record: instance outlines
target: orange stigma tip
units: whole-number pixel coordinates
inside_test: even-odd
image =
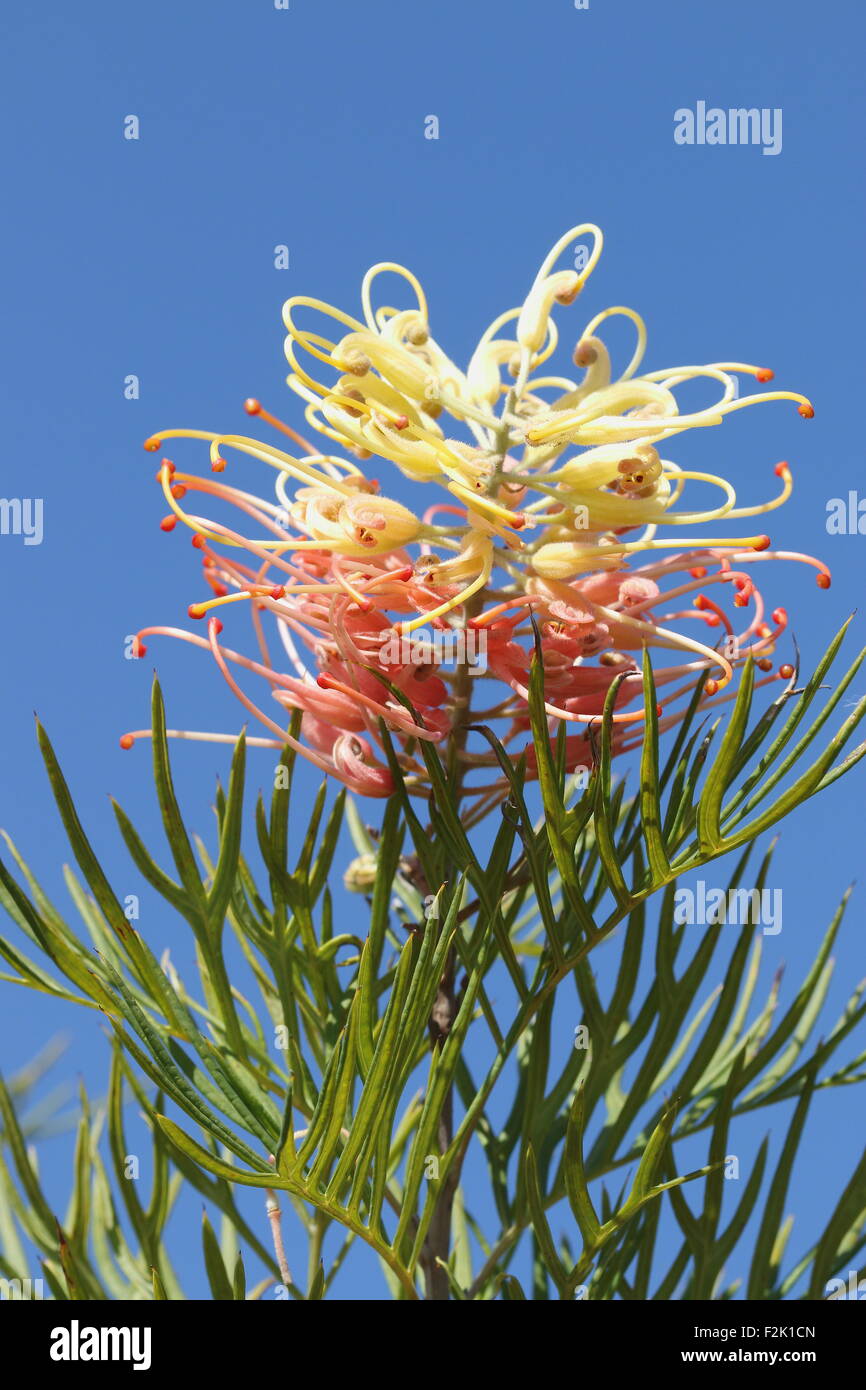
[[[699,579],[706,577],[707,571],[706,567],[698,566],[690,570],[690,574],[692,578]]]
[[[772,668],[772,661],[767,658],[759,658],[755,663],[758,669],[764,672],[770,671]]]
[[[789,475],[791,471],[790,466],[785,460],[775,465],[774,472],[776,476],[783,477],[787,474]]]
[[[733,602],[734,606],[742,608],[748,606],[748,599],[740,593],[737,593],[734,597]]]
[[[779,676],[784,679],[790,679],[794,674],[794,667],[788,663],[782,664],[779,669]]]
[[[173,530],[177,523],[177,517],[173,514],[169,514],[160,521],[160,528],[165,532],[169,532]]]
[[[250,415],[258,415],[261,411],[261,405],[259,401],[254,398],[247,398],[244,403],[244,410]]]
[[[699,593],[694,600],[694,607],[700,611],[704,609],[707,603],[705,596]]]
[[[773,370],[768,368],[761,368],[756,371],[755,375],[758,382],[765,383],[773,380],[774,376]]]
[[[187,611],[190,618],[196,620],[200,619],[204,617],[204,610],[200,604],[190,604]]]
[[[769,549],[771,543],[771,539],[768,535],[763,535],[758,537],[753,544],[752,549],[759,552]]]
[[[719,688],[719,682],[713,679],[708,679],[704,685],[704,693],[709,696],[715,695]]]
[[[226,461],[221,458],[216,458],[211,465],[211,471],[218,473],[224,471],[226,466]]]
[[[155,437],[150,437],[144,441],[144,449],[151,452],[157,452],[161,447],[161,440]]]
[[[177,500],[181,500],[186,495],[187,489],[183,484],[174,484],[170,489],[173,497]]]
[[[275,586],[269,591],[271,599],[277,600],[283,598],[285,595],[285,591],[283,586]]]
[[[821,589],[826,590],[831,587],[831,578],[829,574],[819,573],[816,580],[817,584]]]
[[[133,734],[125,734],[119,738],[119,744],[122,749],[127,750],[133,747],[135,740]]]
[[[798,408],[798,413],[805,419],[812,419],[815,413],[814,408],[811,404],[801,404]]]
[[[409,425],[409,420],[407,416],[403,415],[400,415],[394,418],[393,424],[396,429],[400,431],[405,430]]]
[[[512,529],[519,530],[523,529],[526,524],[526,518],[520,514],[519,516],[515,516],[511,523]]]
[[[203,537],[198,534],[194,534],[191,541],[192,546],[198,549],[203,548],[205,543]]]

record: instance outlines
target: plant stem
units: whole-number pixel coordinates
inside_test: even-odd
[[[266,1191],[266,1209],[271,1228],[274,1251],[283,1284],[288,1288],[293,1282],[284,1247],[281,1223],[281,1210],[278,1199],[274,1191],[268,1187]]]
[[[449,1301],[450,1285],[446,1265],[450,1254],[453,1205],[460,1179],[461,1160],[449,1165],[436,1201],[428,1229],[420,1262],[425,1276],[426,1300],[431,1301]],[[466,767],[462,755],[465,751],[471,714],[473,677],[465,646],[463,660],[457,665],[453,686],[453,717],[448,746],[448,773],[453,790],[455,810],[459,813]],[[450,1032],[458,1007],[456,987],[456,957],[453,949],[449,954],[429,1023],[432,1046],[442,1047]],[[437,1132],[439,1155],[445,1155],[451,1147],[454,1135],[454,1093],[450,1084],[444,1099]],[[482,588],[468,600],[463,609],[463,628],[484,608],[485,592]],[[508,445],[508,425],[502,422],[496,436],[496,447],[499,452],[499,462],[503,464]],[[503,413],[513,408],[513,393],[509,393]]]

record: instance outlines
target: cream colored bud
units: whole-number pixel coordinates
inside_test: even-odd
[[[371,853],[363,853],[351,861],[344,873],[344,885],[348,891],[356,893],[366,893],[373,888],[376,880],[378,867],[377,856]]]
[[[581,276],[573,270],[556,272],[536,282],[524,303],[518,321],[516,338],[521,347],[532,353],[539,352],[545,340],[550,312],[554,302],[570,303],[581,289]]]

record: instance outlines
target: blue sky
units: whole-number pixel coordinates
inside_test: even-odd
[[[146,748],[121,753],[117,735],[145,723],[151,669],[158,667],[173,725],[237,729],[240,713],[203,657],[154,640],[144,663],[124,660],[124,637],[149,622],[179,622],[200,589],[189,546],[157,529],[164,508],[142,440],[157,427],[244,428],[243,399],[251,393],[298,423],[285,382],[280,305],[290,293],[318,294],[353,311],[365,267],[381,258],[406,262],[424,281],[438,338],[460,362],[494,314],[521,300],[547,247],[569,226],[587,219],[603,225],[607,248],[576,315],[623,303],[639,309],[649,326],[648,366],[731,359],[767,363],[780,385],[807,392],[817,409],[810,425],[783,404],[740,413],[695,446],[695,467],[716,466],[756,501],[772,488],[771,465],[786,457],[795,468],[795,497],[771,528],[778,544],[823,555],[835,574],[829,594],[815,588],[813,571],[782,565],[760,572],[769,599],[787,606],[808,667],[861,596],[866,537],[827,535],[826,502],[863,486],[856,405],[862,385],[863,181],[855,175],[863,123],[861,6],[785,0],[706,6],[687,0],[592,0],[585,11],[565,0],[416,6],[295,0],[285,12],[262,0],[63,4],[49,0],[6,12],[3,66],[6,324],[2,339],[3,496],[44,499],[43,544],[0,535],[4,648],[0,820],[58,898],[66,850],[32,735],[33,709],[48,726],[83,816],[120,893],[140,891],[116,833],[107,793],[117,796],[151,843],[159,837]],[[785,824],[775,874],[790,903],[783,933],[768,941],[768,961],[798,981],[827,919],[862,861],[863,774],[857,772]],[[105,1053],[99,1021],[1,985],[4,1071],[26,1061],[55,1031],[72,1036],[67,1063],[99,1091]],[[819,1097],[793,1198],[806,1230],[863,1145],[862,1109],[845,1094]],[[675,144],[674,111],[697,105],[782,109],[782,152],[768,158],[756,147]],[[191,745],[176,750],[177,784],[191,823],[209,834],[213,780],[228,767],[225,748]],[[864,972],[862,890],[856,893],[838,953],[836,1012]],[[145,895],[141,928],[182,957],[177,926]],[[48,1178],[63,1191],[65,1152],[45,1151]],[[250,774],[253,788],[270,780],[270,754]],[[140,140],[123,139],[124,117],[140,118]],[[124,377],[140,377],[140,399],[124,400]],[[289,270],[274,269],[275,245],[289,246]],[[439,117],[440,139],[423,138],[428,115]]]

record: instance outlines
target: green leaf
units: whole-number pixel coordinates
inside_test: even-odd
[[[225,1266],[217,1239],[206,1212],[202,1213],[202,1239],[205,1267],[213,1298],[217,1301],[234,1301],[234,1289]]]
[[[238,739],[232,761],[228,792],[220,826],[220,846],[216,869],[207,899],[207,911],[211,932],[216,934],[220,932],[236,881],[240,854],[245,774],[245,736],[242,731]]]
[[[727,729],[718,753],[708,773],[698,808],[697,819],[699,842],[702,854],[711,855],[720,848],[723,838],[721,828],[721,810],[724,793],[734,774],[735,763],[748,723],[754,686],[754,662],[750,656],[742,669],[737,696]]]

